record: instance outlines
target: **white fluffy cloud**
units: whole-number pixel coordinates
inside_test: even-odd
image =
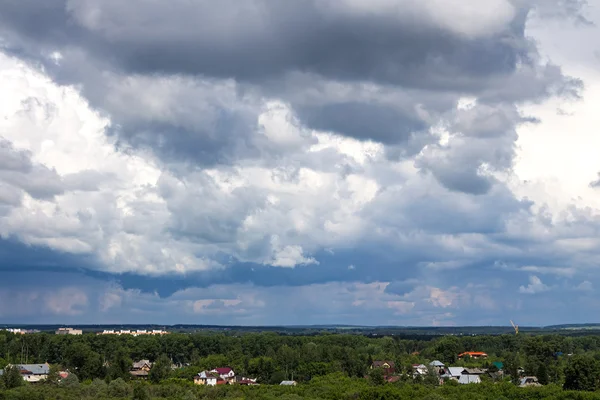
[[[223,251],[240,259],[284,267],[319,263],[305,253],[356,235],[362,223],[357,214],[373,199],[378,189],[377,181],[360,174],[339,175],[335,170],[324,171],[284,161],[271,165],[250,161],[230,167],[186,171],[170,170],[148,153],[118,151],[114,140],[104,134],[111,122],[92,110],[74,88],[55,85],[45,76],[13,58],[3,55],[0,60],[2,93],[11,93],[1,98],[3,103],[0,133],[12,158],[3,157],[4,163],[14,164],[21,159],[26,163],[35,163],[37,170],[31,172],[36,181],[15,178],[14,171],[3,178],[3,185],[24,186],[24,199],[20,202],[15,189],[3,191],[6,203],[20,203],[3,216],[2,233],[5,237],[13,236],[31,244],[48,246],[61,251],[94,254],[100,258],[109,272],[130,271],[153,274],[201,270],[219,266],[210,256]],[[371,145],[302,130],[291,120],[289,109],[279,103],[269,103],[259,117],[254,140],[268,146],[283,146],[287,153],[297,154],[304,146],[314,161],[331,156],[342,162],[363,163]],[[174,105],[162,96],[159,103],[147,104],[154,119]],[[127,99],[115,91],[114,96],[124,103],[118,107],[126,109]],[[36,196],[35,188],[49,192],[49,196]],[[292,239],[287,232],[290,228],[295,232]],[[195,114],[207,116],[202,110]]]
[[[320,263],[313,254],[328,247],[348,248],[366,238],[390,244],[399,249],[434,248],[440,257],[460,257],[471,261],[495,255],[500,258],[509,250],[476,233],[492,228],[500,231],[514,223],[531,231],[538,230],[536,218],[527,217],[527,203],[520,203],[500,184],[481,197],[449,191],[413,167],[413,160],[388,161],[382,145],[304,129],[282,102],[264,102],[250,139],[258,149],[278,149],[281,159],[269,157],[241,159],[231,165],[219,165],[202,169],[163,163],[144,150],[119,151],[114,138],[105,134],[112,121],[92,109],[74,87],[58,86],[41,73],[9,56],[2,55],[0,81],[3,103],[0,133],[12,158],[4,157],[4,164],[26,163],[34,180],[16,179],[14,173],[3,176],[2,184],[16,189],[3,191],[6,204],[14,204],[2,217],[2,235],[62,251],[96,255],[106,271],[150,274],[179,273],[223,267],[214,256],[222,252],[239,260],[285,267]],[[142,88],[153,85],[164,87],[160,92],[184,88],[177,83],[133,81],[110,92],[122,113],[141,113],[146,109],[153,118],[179,119],[174,101],[168,95],[127,107],[134,86]],[[465,132],[477,129],[501,129],[502,117],[488,117],[485,111],[482,122],[466,114],[460,129]],[[445,152],[445,146],[426,146],[417,159],[426,159],[434,175],[448,169],[434,152]],[[554,236],[558,250],[570,252],[575,244]],[[187,116],[210,117],[204,106],[180,120],[185,125]],[[228,96],[229,107],[236,107],[236,97]],[[461,147],[456,137],[446,146]],[[191,126],[201,122],[190,120]]]
[[[525,294],[535,294],[544,292],[550,290],[550,288],[542,282],[540,278],[534,275],[529,277],[529,285],[525,286],[519,286],[519,292]]]

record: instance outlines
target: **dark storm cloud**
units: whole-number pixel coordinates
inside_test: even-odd
[[[350,12],[343,3],[293,0],[283,2],[268,0],[220,1],[172,1],[167,8],[163,3],[109,0],[101,2],[91,1],[48,0],[41,8],[35,0],[11,1],[0,3],[0,29],[11,46],[33,57],[40,52],[46,57],[53,51],[60,51],[63,57],[58,66],[45,59],[46,70],[61,82],[82,84],[82,92],[94,105],[109,114],[113,122],[110,132],[118,136],[125,146],[150,148],[167,161],[188,161],[200,165],[228,164],[244,158],[266,157],[251,139],[264,95],[289,102],[303,124],[311,128],[330,131],[360,139],[369,139],[396,146],[387,153],[402,156],[417,154],[432,139],[426,134],[431,122],[405,104],[417,105],[434,120],[451,116],[453,104],[463,94],[474,94],[501,103],[528,100],[544,98],[562,87],[566,91],[576,85],[553,66],[540,66],[535,45],[524,36],[526,17],[534,2],[521,2],[511,20],[485,33],[465,35],[437,22],[407,5],[406,15]],[[494,183],[476,172],[484,160],[463,160],[454,154],[452,164],[431,172],[449,189],[484,194]],[[373,84],[399,92],[413,90],[400,107],[358,96],[325,91],[316,103],[295,94],[304,90],[317,90],[322,81],[350,85]],[[495,123],[493,136],[507,131],[521,120],[511,112]],[[158,87],[143,78],[192,76],[191,81],[171,80]],[[212,80],[234,79],[236,88],[209,89]],[[163,102],[161,109],[152,111],[144,100],[153,96]],[[129,78],[143,81],[131,89]],[[475,134],[476,127],[466,127],[465,134]],[[313,76],[298,82],[293,75]],[[565,12],[576,13],[578,9],[571,4]],[[201,79],[206,83],[194,86],[193,79]],[[240,108],[231,106],[235,102],[247,105]],[[203,95],[202,107],[194,106]],[[211,118],[194,118],[207,113]]]
[[[78,270],[82,271],[99,267],[99,263],[96,257],[58,252],[42,246],[27,245],[16,240],[5,238],[0,238],[0,274],[4,274],[7,271],[25,271],[69,271]]]
[[[229,164],[241,154],[248,156],[256,155],[256,148],[247,140],[253,124],[249,121],[242,118],[229,110],[222,109],[213,124],[202,126],[188,127],[178,126],[177,123],[145,121],[135,122],[108,129],[108,135],[115,136],[118,140],[117,145],[124,150],[130,147],[135,148],[150,148],[166,162],[178,162],[182,160],[191,161],[195,164],[202,166],[208,166],[218,164]]]
[[[386,287],[385,292],[398,295],[405,295],[409,293],[414,289],[417,284],[417,281],[395,281],[391,283]]]
[[[236,78],[242,80],[260,80],[292,70],[311,71],[330,78],[345,80],[372,80],[405,85],[464,89],[465,78],[470,78],[472,89],[481,85],[489,75],[511,73],[521,55],[518,46],[523,27],[525,10],[516,16],[512,25],[507,30],[483,39],[463,38],[426,20],[403,21],[383,16],[358,15],[336,11],[328,12],[315,1],[243,1],[199,2],[175,1],[165,8],[160,3],[107,1],[102,2],[49,0],[40,7],[39,2],[31,0],[10,0],[1,4],[2,23],[35,42],[61,47],[67,44],[87,47],[101,59],[109,58],[122,68],[136,73],[184,73]]]
[[[429,126],[414,114],[410,114],[389,106],[374,104],[354,102],[347,102],[321,105],[321,106],[301,108],[297,111],[299,118],[311,128],[323,131],[330,131],[360,139],[369,139],[384,143],[406,142],[412,133],[425,129]]]

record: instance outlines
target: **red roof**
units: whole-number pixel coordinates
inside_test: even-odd
[[[232,368],[227,367],[224,367],[220,368],[216,368],[213,370],[217,372],[221,375],[224,375],[230,373],[232,370]]]
[[[462,357],[466,355],[473,356],[486,356],[488,355],[484,352],[465,352],[460,354],[459,353],[458,357]]]

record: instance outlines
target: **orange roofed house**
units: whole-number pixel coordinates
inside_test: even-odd
[[[463,358],[467,356],[468,356],[473,359],[486,358],[489,356],[484,352],[476,352],[470,351],[468,352],[464,352],[458,355],[458,358]]]

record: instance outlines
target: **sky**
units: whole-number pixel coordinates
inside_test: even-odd
[[[0,324],[118,324],[123,323],[255,325],[341,324],[419,326],[508,325],[511,319],[522,326],[598,322],[600,275],[600,113],[600,0],[287,0],[128,0],[0,0]]]

